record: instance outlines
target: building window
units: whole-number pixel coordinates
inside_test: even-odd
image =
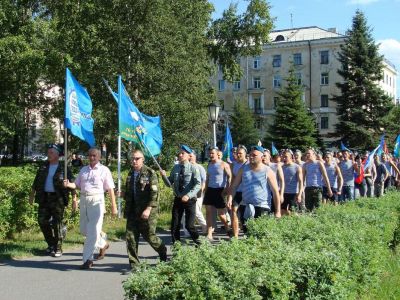
[[[293,61],[294,65],[301,65],[302,63],[302,58],[301,53],[295,53],[293,56]]]
[[[218,87],[219,91],[223,91],[225,88],[225,80],[219,80],[218,83]]]
[[[321,85],[328,85],[329,83],[329,73],[321,73]]]
[[[273,97],[273,107],[276,108],[279,102],[279,97]]]
[[[295,73],[295,76],[297,85],[302,85],[302,74],[300,73]]]
[[[261,62],[260,64],[261,58],[259,57],[255,57],[253,61],[253,68],[255,69],[259,69],[261,66]]]
[[[276,88],[280,88],[281,86],[281,76],[279,75],[275,75],[273,79],[273,87]]]
[[[327,107],[329,106],[329,102],[328,95],[321,95],[321,107]]]
[[[235,91],[240,90],[241,86],[241,82],[239,81],[234,81],[233,84],[233,88]]]
[[[329,62],[329,51],[320,51],[320,56],[321,64],[328,64]]]
[[[320,128],[323,129],[329,129],[329,117],[325,116],[321,116],[320,122],[321,120]]]
[[[261,81],[260,77],[254,77],[253,80],[253,88],[258,89],[262,88],[261,87]]]
[[[280,67],[281,65],[281,55],[274,55],[273,58],[273,67]]]
[[[254,112],[257,114],[261,113],[261,99],[259,98],[254,98]]]

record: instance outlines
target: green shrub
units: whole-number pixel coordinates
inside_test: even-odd
[[[392,255],[389,246],[396,238],[394,233],[398,230],[399,206],[397,194],[393,193],[379,199],[360,200],[341,206],[324,206],[315,213],[278,219],[266,217],[251,221],[248,225],[249,235],[247,239],[224,242],[217,246],[205,243],[198,248],[176,245],[174,249],[173,259],[167,263],[161,263],[154,267],[142,266],[141,270],[130,276],[124,284],[126,298],[151,299],[353,299],[359,297],[378,284],[380,276],[384,271],[381,263],[382,258]]]

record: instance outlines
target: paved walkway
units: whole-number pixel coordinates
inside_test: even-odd
[[[80,270],[79,267],[82,263],[82,247],[65,251],[62,257],[56,258],[46,255],[17,260],[11,260],[0,263],[0,300],[78,300],[82,299],[89,300],[93,299],[100,300],[119,300],[124,298],[124,293],[122,285],[123,281],[127,279],[126,270],[129,270],[125,241],[111,242],[104,259],[99,261],[95,261],[92,270]],[[145,242],[141,238],[139,249],[140,260],[154,265],[159,261],[157,253]],[[156,234],[163,240],[167,247],[169,258],[171,255],[171,242],[170,231]],[[227,240],[228,238],[222,229],[214,234],[215,238],[214,244],[218,244],[220,240]],[[183,243],[186,238],[182,238]],[[180,235],[183,236],[183,230]]]
[[[103,300],[101,299],[114,300],[123,299],[124,292],[122,286],[122,282],[129,276],[123,274],[123,270],[129,268],[128,260],[126,250],[125,241],[119,241],[117,242],[112,242],[103,260],[94,262],[94,267],[90,270],[80,270],[79,267],[82,263],[82,247],[75,249],[65,251],[62,257],[56,258],[45,255],[25,259],[0,262],[0,300],[62,300],[66,299],[71,300],[90,299]],[[142,260],[145,260],[151,264],[157,263],[158,259],[158,255],[148,244],[141,240],[139,248],[139,254]],[[167,245],[170,245],[170,237],[169,233],[164,233],[159,235]],[[167,246],[169,256],[170,254],[170,246]]]

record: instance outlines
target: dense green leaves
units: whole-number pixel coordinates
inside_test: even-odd
[[[250,0],[246,12],[241,15],[237,15],[237,4],[231,4],[228,9],[224,12],[222,18],[213,21],[207,34],[208,38],[207,49],[212,59],[222,67],[225,79],[232,81],[241,77],[243,70],[241,70],[238,58],[248,56],[255,56],[261,53],[263,45],[269,41],[269,34],[273,26],[273,20],[269,14],[269,6],[266,0]]]
[[[342,82],[336,83],[341,91],[341,95],[334,96],[333,100],[337,102],[339,122],[336,127],[336,135],[349,144],[350,147],[361,148],[368,148],[378,143],[378,138],[382,133],[380,128],[387,128],[387,123],[384,118],[389,112],[392,107],[391,100],[378,85],[383,75],[383,58],[378,51],[378,46],[373,39],[365,17],[361,11],[357,11],[353,19],[352,29],[348,31],[345,43],[341,48],[339,55],[339,60],[341,63],[341,68],[337,71],[343,78]]]
[[[364,295],[367,289],[372,290],[379,282],[380,275],[385,271],[381,261],[392,254],[388,246],[394,241],[394,232],[398,227],[399,205],[396,194],[390,194],[380,200],[374,199],[363,199],[341,206],[326,206],[320,209],[314,214],[288,217],[280,219],[265,217],[252,221],[249,225],[249,239],[224,242],[216,247],[206,243],[199,248],[188,247],[178,245],[174,247],[174,256],[169,263],[162,263],[154,267],[143,266],[128,279],[124,285],[127,298],[132,299],[136,296],[140,299],[357,299]]]

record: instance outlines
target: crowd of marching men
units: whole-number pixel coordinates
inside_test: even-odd
[[[215,213],[220,218],[228,235],[238,237],[240,228],[246,230],[246,220],[269,214],[277,217],[299,212],[312,211],[323,203],[341,204],[361,197],[381,197],[390,187],[399,185],[400,180],[399,161],[387,153],[354,153],[346,148],[337,152],[326,151],[322,153],[312,148],[307,149],[304,153],[298,150],[284,149],[271,155],[271,151],[260,146],[254,146],[249,149],[242,145],[233,148],[231,162],[224,162],[222,158],[223,153],[217,147],[209,149],[209,160],[206,170],[201,165],[196,163],[196,153],[187,146],[182,146],[177,164],[182,163],[180,156],[182,152],[188,154],[188,160],[198,168],[201,180],[201,189],[197,196],[195,218],[208,239],[212,240],[215,227]],[[192,218],[187,215],[191,212],[182,211],[189,220],[184,223],[187,230],[193,231]],[[206,219],[202,214],[202,205],[206,206]],[[180,219],[174,220],[175,230]]]

